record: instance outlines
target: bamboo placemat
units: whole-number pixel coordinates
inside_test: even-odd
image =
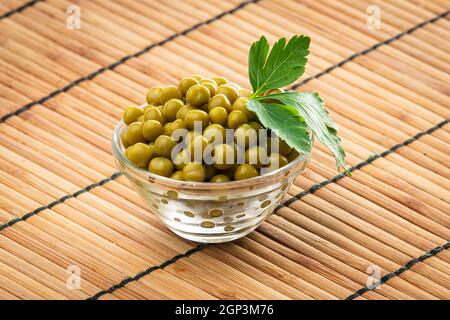
[[[9,299],[324,299],[450,299],[449,211],[450,191],[450,103],[450,41],[449,0],[360,0],[266,0],[256,1],[219,0],[211,1],[185,0],[156,1],[58,0],[38,1],[8,0],[0,5],[0,218],[0,298]],[[151,214],[113,165],[110,144],[111,131],[126,105],[142,103],[147,88],[156,84],[169,84],[188,74],[222,75],[247,88],[247,47],[263,33],[272,41],[279,37],[305,33],[313,38],[307,73],[292,89],[320,91],[340,129],[352,173],[350,178],[336,172],[333,158],[321,145],[317,145],[308,171],[298,179],[274,214],[254,234],[229,244],[197,245],[174,236]],[[67,29],[67,8],[74,3],[81,11],[81,29]],[[372,31],[367,24],[369,5],[381,11],[381,29]],[[72,290],[66,285],[74,267],[81,271],[81,288]],[[366,286],[373,271],[377,280],[371,288]]]

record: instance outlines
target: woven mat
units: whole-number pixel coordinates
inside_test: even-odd
[[[329,299],[450,299],[450,191],[450,102],[450,25],[448,0],[358,0],[269,0],[255,1],[221,0],[209,1],[187,0],[156,1],[60,0],[36,1],[8,0],[0,6],[0,298],[13,299]],[[155,84],[172,84],[180,77],[196,73],[210,76],[220,74],[248,88],[246,63],[249,44],[263,34],[271,41],[282,36],[305,33],[313,38],[308,71],[294,88],[320,92],[339,127],[353,175],[349,178],[336,172],[333,157],[320,145],[316,146],[308,172],[298,178],[279,208],[256,232],[236,242],[218,245],[199,245],[174,236],[147,208],[114,166],[110,145],[112,130],[126,105],[143,103],[146,89]],[[75,4],[81,13],[81,29],[68,29],[68,5]],[[380,9],[381,29],[368,28],[368,17]],[[81,287],[70,287],[71,273],[81,271]]]

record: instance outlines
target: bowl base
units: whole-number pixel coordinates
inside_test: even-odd
[[[182,238],[196,242],[203,243],[221,243],[233,241],[243,237],[247,235],[256,229],[259,224],[248,228],[245,228],[235,232],[222,233],[218,234],[197,234],[189,233],[172,228],[169,227],[170,230]]]

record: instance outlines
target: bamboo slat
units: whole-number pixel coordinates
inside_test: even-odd
[[[218,299],[450,299],[450,255],[448,251],[450,235],[450,103],[450,40],[449,1],[315,0],[215,0],[76,1],[81,13],[81,30],[67,29],[67,7],[73,3],[67,0],[30,1],[10,0],[0,3],[0,237],[0,299]],[[263,34],[270,40],[299,33],[312,36],[311,52],[305,75],[289,89],[320,92],[340,130],[353,176],[346,177],[336,172],[334,159],[323,145],[316,144],[307,173],[297,178],[279,208],[253,233],[232,243],[202,246],[176,237],[153,215],[114,165],[110,144],[111,133],[125,106],[144,103],[146,88],[158,84],[171,84],[188,74],[222,75],[247,88],[247,57],[249,45]],[[381,9],[381,29],[368,30],[366,9],[373,4]],[[72,265],[81,269],[81,287],[72,291],[67,285]],[[366,288],[372,268],[380,271],[379,289]]]

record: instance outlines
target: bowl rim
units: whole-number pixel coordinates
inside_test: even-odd
[[[125,124],[122,119],[121,119],[114,129],[112,137],[112,148],[114,157],[124,164],[126,168],[130,170],[135,174],[144,179],[154,181],[165,185],[169,185],[173,188],[202,189],[228,189],[255,186],[261,183],[267,183],[268,181],[278,177],[298,165],[304,161],[307,161],[311,154],[301,154],[287,165],[265,174],[248,179],[236,181],[222,182],[215,183],[207,182],[202,182],[182,181],[154,174],[144,169],[137,166],[127,159],[121,148],[122,144],[121,140],[120,133]],[[148,104],[144,104],[138,107],[142,108]]]

